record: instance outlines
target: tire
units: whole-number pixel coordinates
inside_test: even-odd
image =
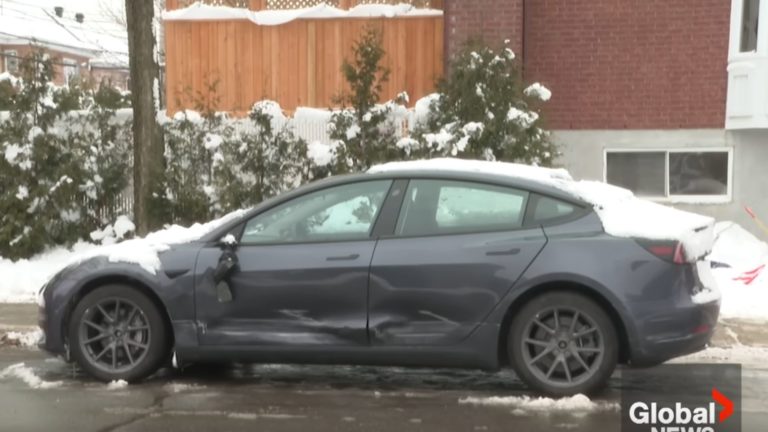
[[[527,385],[540,392],[553,396],[569,396],[577,394],[592,394],[603,389],[615,369],[618,359],[618,344],[616,330],[613,323],[605,311],[588,297],[574,293],[557,291],[543,294],[526,303],[518,312],[511,322],[508,334],[507,347],[512,366],[517,374]]]
[[[110,284],[99,288],[86,295],[77,304],[72,313],[68,328],[68,337],[72,358],[90,375],[102,381],[124,380],[130,382],[142,380],[157,371],[167,358],[170,351],[168,331],[162,313],[152,300],[131,286]]]

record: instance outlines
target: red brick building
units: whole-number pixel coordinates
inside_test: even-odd
[[[114,86],[124,90],[129,86],[127,33],[125,28],[101,16],[85,13],[82,5],[72,9],[51,6],[51,2],[40,0],[27,0],[13,4],[13,8],[4,9],[0,15],[0,73],[8,73],[18,76],[21,60],[34,51],[42,51],[50,56],[54,64],[54,82],[58,85],[64,85],[74,78],[87,80],[97,84],[103,81],[109,82]]]
[[[492,45],[508,40],[521,62],[525,82],[540,82],[553,91],[552,97],[543,110],[547,124],[563,153],[560,162],[577,177],[605,180],[634,190],[638,194],[724,219],[735,219],[752,228],[742,206],[752,206],[768,219],[768,197],[765,193],[766,177],[764,165],[768,163],[768,1],[750,0],[591,0],[587,2],[556,0],[445,0],[446,49],[450,56],[467,38],[479,36]]]

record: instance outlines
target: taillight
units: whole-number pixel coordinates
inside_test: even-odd
[[[660,259],[677,264],[686,264],[686,259],[682,243],[675,241],[660,241],[641,239],[635,239],[639,244],[649,252]]]

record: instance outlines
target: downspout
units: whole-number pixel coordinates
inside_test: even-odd
[[[521,69],[520,67],[521,75],[521,79],[525,80],[525,68],[527,56],[526,55],[526,39],[527,19],[526,8],[527,0],[521,0],[522,4],[521,9],[522,7],[521,15],[522,13],[521,26]]]

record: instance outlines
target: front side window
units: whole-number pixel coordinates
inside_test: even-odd
[[[743,5],[740,38],[740,52],[751,52],[756,51],[757,47],[760,0],[743,0]]]
[[[4,52],[4,65],[5,71],[16,76],[19,72],[20,66],[20,61],[18,57],[18,52],[14,50],[8,50]]]
[[[329,188],[299,197],[280,205],[253,218],[246,225],[241,240],[242,244],[276,244],[333,241],[350,241],[368,239],[392,182],[388,180],[356,183]]]
[[[414,180],[410,182],[397,224],[396,233],[403,236],[437,235],[468,232],[501,231],[518,229],[522,226],[524,212],[528,196],[527,192],[505,187],[466,182],[431,180]]]
[[[692,201],[702,197],[727,197],[729,193],[730,152],[726,150],[710,150],[702,151],[671,150],[667,151],[633,152],[618,152],[608,151],[606,157],[606,182],[632,190],[638,196],[662,198],[690,197]]]

